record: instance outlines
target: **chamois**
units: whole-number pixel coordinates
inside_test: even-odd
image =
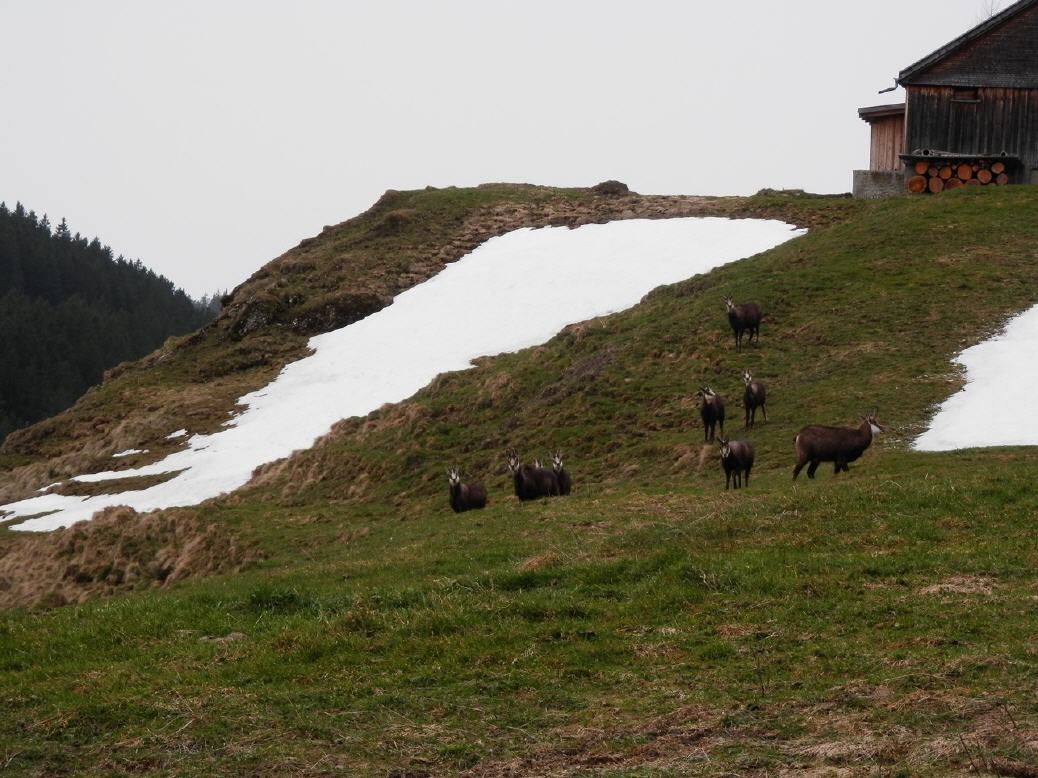
[[[457,468],[447,468],[450,499],[450,504],[455,513],[460,513],[468,510],[485,508],[487,502],[487,495],[483,485],[476,483],[463,484],[460,480],[460,476]]]
[[[559,480],[556,472],[552,469],[544,467],[540,459],[534,458],[534,472],[537,489],[539,496],[559,496],[561,492]]]
[[[704,442],[711,441],[715,439],[715,426],[720,425],[720,435],[724,434],[725,409],[723,399],[709,387],[704,387],[699,390],[698,395],[700,399],[699,409],[704,428]]]
[[[750,442],[741,440],[730,441],[726,438],[721,438],[719,442],[720,446],[721,464],[726,477],[726,492],[729,488],[730,483],[734,482],[734,488],[738,489],[744,485],[748,487],[754,460],[754,448]],[[746,479],[743,484],[743,475]]]
[[[794,481],[805,464],[810,463],[807,472],[808,477],[813,479],[816,469],[821,462],[834,462],[834,474],[848,471],[848,463],[857,460],[870,445],[875,435],[885,430],[877,423],[875,411],[862,417],[862,424],[857,428],[848,428],[814,425],[804,427],[795,438],[795,448],[797,456],[797,463],[793,471]]]
[[[522,501],[532,500],[547,496],[557,495],[559,492],[557,479],[552,471],[541,467],[520,464],[517,452],[513,448],[506,452],[508,467],[513,476],[514,490],[517,497]]]
[[[764,385],[753,377],[749,370],[743,370],[743,379],[745,386],[743,400],[745,411],[745,427],[748,428],[755,425],[755,415],[757,408],[761,409],[765,422],[767,421],[766,406],[766,390]]]
[[[745,332],[749,335],[748,341],[751,345],[755,342],[759,343],[759,327],[762,316],[759,306],[755,303],[735,304],[730,296],[725,298],[725,305],[729,322],[732,328],[736,343],[736,348],[739,352],[742,347],[742,338]]]
[[[559,495],[564,496],[569,495],[571,491],[571,480],[570,476],[563,467],[561,451],[557,450],[551,454],[553,470],[557,480],[559,489]]]

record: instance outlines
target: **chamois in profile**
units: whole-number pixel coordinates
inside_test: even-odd
[[[520,501],[526,501],[559,494],[558,481],[552,470],[541,467],[537,461],[534,466],[520,464],[517,452],[513,449],[509,449],[506,453],[508,467],[513,477],[514,491]]]
[[[571,491],[571,480],[570,475],[564,470],[561,450],[556,450],[551,454],[553,470],[557,480],[560,495],[563,496],[569,495]]]
[[[699,409],[704,428],[704,442],[713,441],[715,437],[715,426],[720,426],[720,435],[724,434],[725,409],[723,399],[709,387],[703,387],[698,391],[699,403]]]
[[[730,296],[725,298],[725,305],[729,321],[735,338],[737,351],[741,351],[743,334],[749,334],[748,341],[751,345],[755,342],[759,343],[759,328],[762,315],[760,308],[756,303],[749,303],[735,304]]]
[[[731,441],[726,438],[721,438],[719,442],[722,468],[726,477],[726,492],[729,488],[730,483],[734,482],[734,488],[738,489],[744,485],[748,487],[755,454],[753,446],[750,442],[742,440]]]
[[[821,462],[834,462],[834,474],[849,471],[848,463],[856,461],[872,443],[874,435],[884,431],[883,427],[878,424],[875,411],[862,417],[862,422],[858,428],[849,428],[815,425],[804,427],[795,438],[795,446],[797,462],[792,474],[795,481],[804,465],[810,463],[807,472],[808,477],[813,479],[816,469]]]
[[[755,414],[758,407],[762,411],[765,423],[767,421],[766,406],[766,390],[764,385],[753,377],[749,370],[743,370],[744,391],[743,402],[745,410],[745,427],[748,428],[755,425]]]
[[[468,510],[485,508],[487,502],[487,495],[483,485],[476,483],[463,484],[460,480],[459,472],[456,467],[447,469],[451,507],[457,514]]]

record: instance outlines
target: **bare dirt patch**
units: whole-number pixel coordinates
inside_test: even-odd
[[[190,511],[172,511],[143,515],[126,506],[108,508],[94,518],[51,533],[18,538],[0,548],[0,609],[23,606],[36,607],[53,607],[125,591],[163,587],[182,580],[239,571],[258,558],[258,554],[239,541],[222,525],[201,523]]]

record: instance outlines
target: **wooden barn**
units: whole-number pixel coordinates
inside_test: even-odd
[[[1038,183],[1038,0],[1020,0],[899,73],[896,82],[906,90],[906,103],[861,108],[858,115],[871,125],[870,170],[854,172],[854,195],[860,197],[880,197],[903,193],[928,194],[962,186]]]

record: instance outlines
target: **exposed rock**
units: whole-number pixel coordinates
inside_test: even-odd
[[[628,185],[616,180],[606,180],[592,187],[592,191],[597,194],[611,196],[628,195],[630,191]]]
[[[291,320],[290,325],[294,331],[303,334],[317,334],[332,331],[356,322],[384,308],[392,301],[374,293],[344,293],[331,298],[327,298],[313,307],[301,311]]]
[[[275,319],[275,305],[273,301],[260,299],[246,302],[231,328],[232,337],[238,340],[269,325]]]

